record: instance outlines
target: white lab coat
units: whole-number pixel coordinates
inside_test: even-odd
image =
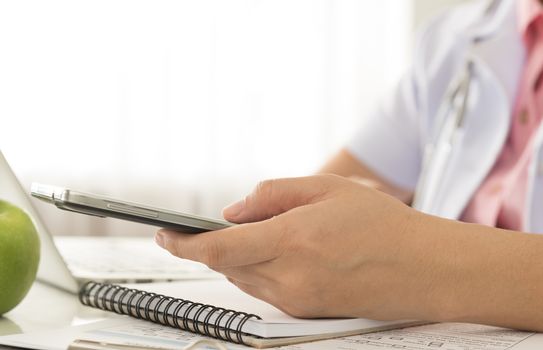
[[[517,3],[513,0],[502,0],[489,7],[490,1],[476,1],[461,6],[434,19],[422,33],[415,48],[415,54],[412,67],[393,93],[368,117],[346,149],[380,175],[403,188],[414,190],[421,174],[424,149],[438,126],[436,115],[446,89],[450,82],[465,65],[466,57],[469,50],[474,61],[474,74],[469,95],[462,140],[451,152],[448,167],[431,199],[428,212],[448,218],[458,219],[471,198],[491,169],[500,153],[507,137],[519,82],[525,58],[525,48],[517,26]],[[543,233],[543,126],[537,131],[532,163],[529,171],[527,208],[524,220],[527,231]],[[472,44],[475,38],[482,39],[478,43]]]

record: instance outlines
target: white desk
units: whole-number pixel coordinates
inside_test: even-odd
[[[0,318],[0,335],[4,335],[51,330],[69,326],[85,324],[105,318],[112,314],[81,305],[76,295],[70,294],[49,286],[36,282],[22,303],[10,312]],[[477,342],[481,343],[477,349],[494,350],[535,350],[543,349],[543,334],[538,334],[528,339],[512,342],[510,347],[503,341],[509,337],[507,333],[498,330],[495,336],[488,332],[483,332],[479,337],[475,332],[464,336],[460,335],[456,332],[451,333],[442,333],[447,337],[453,340],[443,348],[458,350],[472,348],[466,345],[473,341],[470,336],[475,336]],[[369,349],[374,350],[378,348],[395,349],[399,346],[392,345],[383,347],[366,344],[371,338],[362,338],[363,342],[358,343],[357,337],[351,337],[352,341],[342,342],[341,339],[305,344],[298,348],[303,350],[343,349]],[[437,332],[431,330],[424,332],[420,330],[410,344],[413,349],[429,349],[421,344],[416,345],[421,336],[430,337]],[[406,329],[405,337],[412,336],[412,329]],[[448,324],[443,324],[444,331]],[[389,339],[398,339],[397,336]],[[439,340],[446,339],[440,336]],[[4,348],[1,344],[0,348]]]
[[[71,294],[38,282],[35,282],[25,299],[15,308],[0,318],[0,335],[6,335],[52,329],[73,325],[77,325],[99,320],[108,314],[103,311],[81,305],[76,295]]]

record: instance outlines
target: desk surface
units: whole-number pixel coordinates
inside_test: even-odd
[[[475,341],[481,346],[477,349],[496,350],[528,350],[543,349],[543,334],[529,335],[531,334],[500,329],[480,328],[486,326],[453,324],[444,324],[417,327],[417,331],[413,333],[413,328],[393,331],[392,337],[386,338],[386,332],[379,333],[388,343],[384,345],[370,335],[362,335],[343,339],[334,339],[316,343],[301,344],[300,349],[354,349],[376,349],[368,344],[374,342],[381,348],[391,349],[407,345],[398,339],[405,338],[412,349],[421,349],[420,336],[424,336],[426,340],[436,338],[441,342],[445,339],[449,339],[443,348],[459,350],[470,348],[469,344]],[[0,318],[0,335],[4,335],[51,330],[68,326],[80,325],[106,318],[109,313],[81,305],[76,295],[71,294],[41,283],[35,282],[23,302],[14,309]],[[394,341],[399,344],[387,344]],[[363,341],[356,346],[358,340]],[[463,328],[465,332],[458,332]],[[427,345],[422,348],[428,349]],[[398,338],[400,332],[402,337]]]
[[[103,311],[81,305],[76,295],[65,292],[39,282],[35,282],[25,299],[15,308],[0,318],[0,335],[5,335],[51,329],[73,325],[79,325],[95,321],[104,318],[107,314]]]

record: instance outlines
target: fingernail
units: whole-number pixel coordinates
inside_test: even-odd
[[[160,231],[156,233],[155,237],[155,241],[160,247],[164,248],[164,234]]]
[[[224,216],[227,217],[237,217],[243,210],[245,206],[245,200],[241,200],[239,201],[234,203],[226,207],[223,211]]]

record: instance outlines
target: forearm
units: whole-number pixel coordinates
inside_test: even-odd
[[[365,164],[364,164],[357,159],[346,149],[342,149],[338,153],[328,160],[318,172],[320,174],[333,174],[349,178],[363,184],[389,194],[408,204],[412,201],[413,194],[411,192],[394,185],[376,173]]]
[[[429,242],[426,248],[430,251],[428,258],[433,267],[428,270],[430,284],[429,288],[432,302],[428,305],[426,319],[441,321],[456,321],[481,323],[528,330],[543,331],[543,236],[503,230],[485,226],[458,222],[424,215],[424,219],[418,221],[416,234],[422,235]]]

